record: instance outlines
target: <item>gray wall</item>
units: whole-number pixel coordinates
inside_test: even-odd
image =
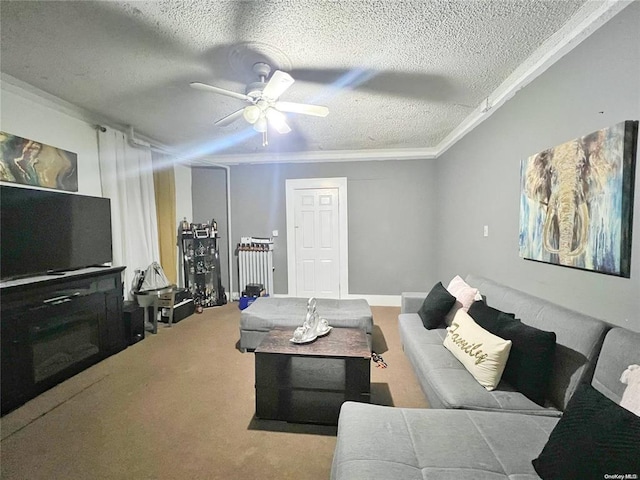
[[[222,168],[193,168],[192,173],[192,206],[193,216],[192,223],[205,223],[215,219],[218,225],[219,236],[218,245],[220,255],[222,283],[227,293],[229,293],[227,250],[228,243],[226,185],[226,170]]]
[[[638,120],[640,116],[640,45],[638,34],[640,23],[640,4],[636,3],[623,11],[514,97],[475,130],[438,159],[439,210],[438,271],[441,278],[447,279],[457,273],[473,272],[614,323],[640,331],[640,182],[637,168],[634,209],[631,279],[627,279],[520,259],[518,251],[519,214],[519,166],[521,160],[544,149],[625,120]],[[489,225],[489,238],[482,235],[483,225]]]
[[[245,165],[234,166],[231,170],[232,200],[231,204],[233,241],[236,245],[242,236],[270,237],[274,229],[280,231],[274,246],[274,272],[275,294],[286,294],[288,288],[286,231],[287,233],[285,179],[346,177],[348,194],[349,278],[349,294],[398,295],[403,291],[427,288],[436,281],[434,220],[436,200],[435,193],[435,161],[415,161],[381,162],[366,162]],[[220,177],[224,182],[223,170],[197,167],[193,172],[193,200],[194,218],[207,217],[220,199],[218,189],[225,190],[219,183]],[[237,291],[237,257],[234,257],[234,290]],[[223,282],[226,288],[228,282],[225,275]]]

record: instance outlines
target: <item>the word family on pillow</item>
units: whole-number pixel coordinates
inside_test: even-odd
[[[634,413],[635,415],[640,416],[640,365],[634,365],[629,366],[622,374],[620,381],[627,385],[620,401],[620,406]]]
[[[488,332],[474,322],[472,318],[460,308],[456,313],[451,324],[447,329],[447,334],[442,344],[454,355],[482,386],[489,390],[495,389],[501,378],[508,358],[512,343]]]

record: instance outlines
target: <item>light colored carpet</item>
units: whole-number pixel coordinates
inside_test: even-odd
[[[229,479],[252,478],[281,480],[328,479],[336,440],[336,427],[292,424],[254,419],[254,354],[237,351],[240,313],[236,302],[195,314],[170,328],[161,325],[159,332],[73,377],[1,418],[0,470],[2,479],[92,479]],[[426,402],[411,368],[401,348],[397,326],[398,307],[372,307],[375,326],[373,349],[382,354],[389,367],[381,370],[372,363],[372,402],[405,407],[426,407]]]

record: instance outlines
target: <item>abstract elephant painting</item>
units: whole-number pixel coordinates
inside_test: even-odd
[[[630,277],[631,232],[638,125],[638,121],[626,121],[540,152],[521,162],[521,183],[519,249],[522,258],[625,277]]]

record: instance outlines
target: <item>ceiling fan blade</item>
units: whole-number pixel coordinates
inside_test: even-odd
[[[303,104],[291,102],[275,102],[274,107],[278,110],[284,112],[304,114],[309,115],[323,117],[327,116],[329,112],[328,108],[324,106],[313,105],[309,104]]]
[[[281,112],[273,108],[268,108],[265,114],[270,126],[274,128],[278,133],[283,134],[290,133],[291,129],[287,123],[285,115]]]
[[[288,89],[295,81],[290,75],[280,70],[276,70],[262,91],[262,97],[272,100],[278,99],[282,93]]]
[[[426,99],[450,102],[455,100],[457,90],[449,78],[442,75],[423,72],[416,72],[354,68],[355,69],[327,68],[293,68],[288,72],[299,82],[306,82],[329,86],[334,89],[356,90],[405,98]]]
[[[214,125],[222,127],[227,126],[234,122],[235,121],[243,115],[244,109],[240,109],[240,110],[234,112],[220,119],[214,123]]]
[[[243,100],[247,101],[251,101],[250,97],[246,95],[221,88],[198,82],[193,82],[189,84],[193,88],[200,90],[212,92]]]

